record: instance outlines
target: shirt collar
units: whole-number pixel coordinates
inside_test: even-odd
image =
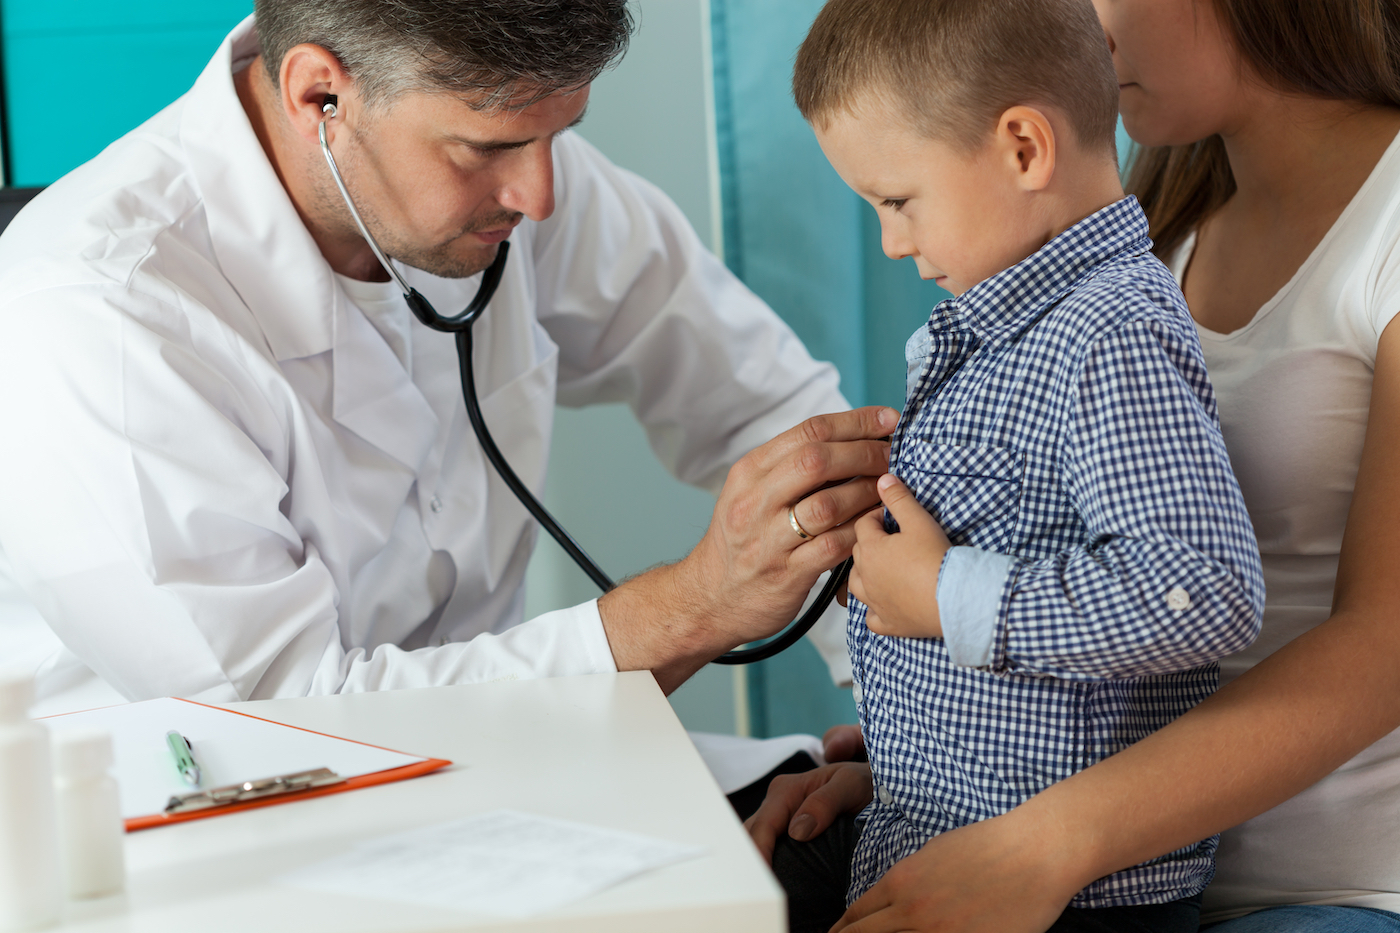
[[[1141,255],[1151,250],[1147,220],[1133,195],[1102,208],[1064,231],[1026,259],[976,285],[954,300],[947,310],[961,317],[966,326],[984,341],[995,341],[1021,332],[1105,262],[1125,254]]]
[[[317,355],[332,348],[335,339],[331,309],[342,299],[332,272],[268,160],[237,95],[232,79],[234,63],[244,61],[259,52],[254,20],[251,14],[228,35],[185,99],[179,136],[203,200],[212,244],[222,271],[259,323],[278,361]]]
[[[359,309],[350,303],[269,162],[241,104],[232,81],[233,65],[256,54],[258,43],[251,16],[227,37],[185,100],[179,136],[202,196],[212,245],[221,270],[257,322],[278,362],[331,353],[332,415],[336,421],[416,472],[425,462],[440,426],[436,415],[397,357]]]

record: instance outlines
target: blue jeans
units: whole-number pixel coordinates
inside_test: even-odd
[[[1370,908],[1308,905],[1272,908],[1261,910],[1243,917],[1201,928],[1212,933],[1400,933],[1400,914]]]

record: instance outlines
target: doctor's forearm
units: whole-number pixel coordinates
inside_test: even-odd
[[[651,670],[665,693],[669,695],[708,662],[732,646],[716,628],[708,623],[704,597],[687,577],[686,568],[676,564],[656,568],[629,581],[599,599],[598,609],[618,670]]]

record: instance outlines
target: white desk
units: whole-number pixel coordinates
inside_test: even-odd
[[[134,933],[380,931],[578,931],[582,933],[778,932],[785,929],[782,895],[648,672],[235,704],[234,708],[265,718],[416,754],[452,759],[453,767],[418,779],[133,833],[125,837],[129,876],[124,896],[70,905],[65,930]],[[358,840],[505,807],[620,829],[705,847],[709,855],[641,876],[565,909],[520,922],[362,898],[343,899],[280,885],[272,879],[292,867],[331,856]]]

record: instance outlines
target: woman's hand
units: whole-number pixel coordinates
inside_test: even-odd
[[[888,473],[878,479],[877,487],[883,504],[900,526],[899,534],[886,533],[881,509],[871,510],[855,522],[855,561],[848,583],[850,593],[867,605],[866,625],[874,634],[915,638],[942,637],[937,600],[938,570],[951,544],[940,526],[899,479]]]
[[[826,760],[830,763],[849,761],[864,757],[866,751],[863,737],[858,726],[842,724],[829,728],[823,736],[823,753]]]
[[[796,775],[781,775],[773,779],[763,803],[758,811],[744,823],[761,854],[770,864],[777,839],[785,833],[797,841],[808,841],[826,830],[839,815],[857,813],[869,803],[873,794],[871,771],[866,763],[838,763]]]
[[[1039,839],[1009,814],[938,835],[917,852],[894,865],[886,875],[853,904],[833,928],[832,933],[894,933],[898,931],[957,931],[961,933],[1042,933],[1054,923],[1083,883],[1063,870],[1064,860],[1050,839]]]

